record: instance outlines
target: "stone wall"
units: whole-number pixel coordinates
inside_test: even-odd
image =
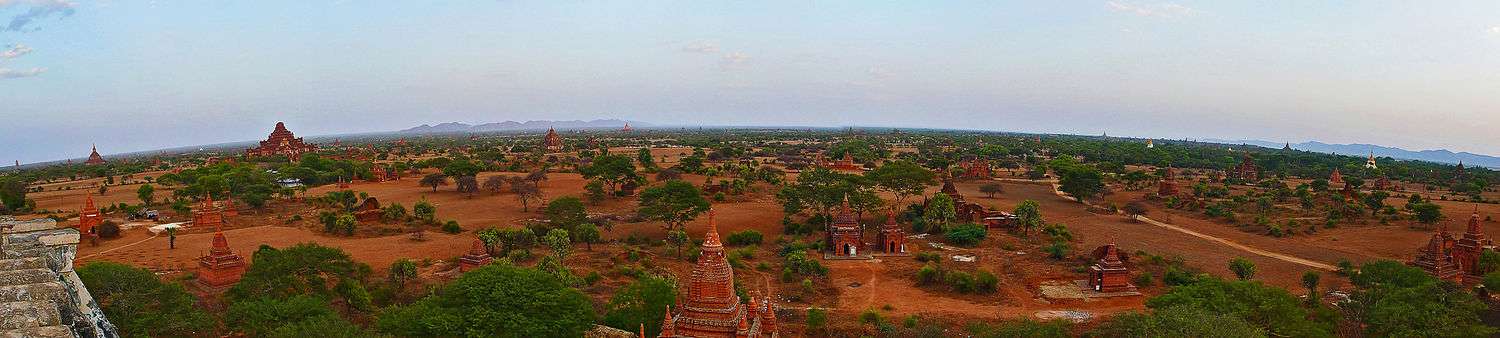
[[[0,313],[24,309],[32,312],[32,317],[40,318],[36,322],[12,324],[13,328],[0,328],[0,336],[54,336],[61,327],[76,337],[118,337],[115,327],[110,323],[75,272],[73,263],[80,234],[72,228],[56,228],[56,223],[50,219],[31,221],[16,221],[10,218],[0,218],[0,228],[4,229],[0,237],[0,268],[6,268],[0,271],[0,290],[62,289],[59,293],[37,294],[18,292],[11,294],[0,294]]]

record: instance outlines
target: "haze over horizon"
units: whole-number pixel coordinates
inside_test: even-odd
[[[1140,137],[1378,144],[1415,150],[1442,149],[1496,155],[1494,131],[1500,119],[1500,2],[1235,3],[1187,1],[956,2],[939,4],[896,2],[615,2],[500,1],[439,4],[355,1],[149,1],[0,0],[0,119],[0,163],[45,161],[85,156],[93,142],[106,154],[263,139],[277,120],[301,136],[400,130],[427,123],[623,119],[667,125],[770,125],[944,128]]]

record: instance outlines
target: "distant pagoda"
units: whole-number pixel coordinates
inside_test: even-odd
[[[563,149],[563,142],[561,138],[553,128],[549,128],[549,129],[543,140],[543,147],[549,152],[561,152]]]
[[[245,154],[250,157],[269,156],[285,156],[289,159],[294,160],[300,158],[302,154],[314,152],[318,149],[315,145],[304,143],[303,139],[297,137],[285,127],[284,122],[277,122],[273,130],[265,141],[260,141],[259,146],[255,148],[247,149]]]
[[[98,152],[96,146],[93,146],[89,157],[84,163],[87,165],[101,165],[107,163]]]

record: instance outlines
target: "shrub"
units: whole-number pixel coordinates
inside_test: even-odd
[[[806,275],[825,275],[827,272],[827,268],[817,261],[807,257],[805,251],[797,251],[791,253],[786,256],[786,267],[799,274]]]
[[[976,273],[974,280],[974,287],[975,291],[983,293],[992,293],[997,291],[998,289],[999,280],[997,276],[987,271],[981,270]]]
[[[115,222],[111,220],[107,220],[102,222],[100,226],[96,230],[99,236],[107,239],[112,238],[116,238],[120,236],[120,229],[119,225]]]
[[[868,324],[878,324],[882,321],[880,315],[875,309],[867,309],[860,314],[860,319],[861,323]]]
[[[1144,273],[1137,276],[1133,280],[1134,284],[1139,287],[1149,287],[1154,284],[1154,280],[1153,276],[1149,273]]]
[[[974,291],[974,279],[970,274],[959,271],[945,273],[945,282],[954,290],[963,293],[969,293]]]
[[[1062,242],[1055,242],[1044,248],[1044,251],[1048,253],[1049,257],[1060,260],[1064,258],[1068,254],[1069,248],[1066,243]]]
[[[919,319],[916,315],[910,315],[903,320],[903,326],[907,328],[913,328],[917,326]]]
[[[761,233],[755,230],[747,230],[731,233],[726,239],[726,243],[732,245],[754,245],[762,243],[763,237]]]
[[[811,330],[818,330],[824,328],[827,322],[827,315],[825,311],[815,308],[809,308],[807,313],[806,326]]]
[[[941,260],[941,256],[939,254],[931,252],[920,252],[914,255],[914,257],[917,261],[922,262],[938,262]]]
[[[918,270],[917,279],[919,285],[926,285],[937,281],[940,277],[940,272],[937,267],[932,264],[928,264]]]
[[[448,220],[442,227],[442,231],[446,233],[452,234],[456,234],[462,232],[463,230],[459,224],[456,220]]]
[[[944,235],[948,243],[963,246],[972,246],[977,244],[985,238],[985,228],[976,224],[970,223],[953,226],[949,228]]]

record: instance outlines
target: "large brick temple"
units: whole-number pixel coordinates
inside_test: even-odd
[[[259,146],[246,150],[246,155],[251,157],[262,156],[285,156],[293,160],[299,159],[302,154],[316,151],[317,147],[315,145],[304,143],[303,139],[297,137],[290,131],[285,126],[283,122],[278,122],[266,141],[260,141]]]
[[[708,215],[709,228],[702,245],[702,250],[687,285],[687,296],[680,301],[675,313],[669,308],[663,322],[660,338],[705,338],[714,337],[737,338],[778,337],[775,311],[776,307],[769,298],[753,297],[748,304],[741,304],[741,300],[735,292],[735,282],[734,273],[726,258],[723,246],[719,238],[713,210]]]

